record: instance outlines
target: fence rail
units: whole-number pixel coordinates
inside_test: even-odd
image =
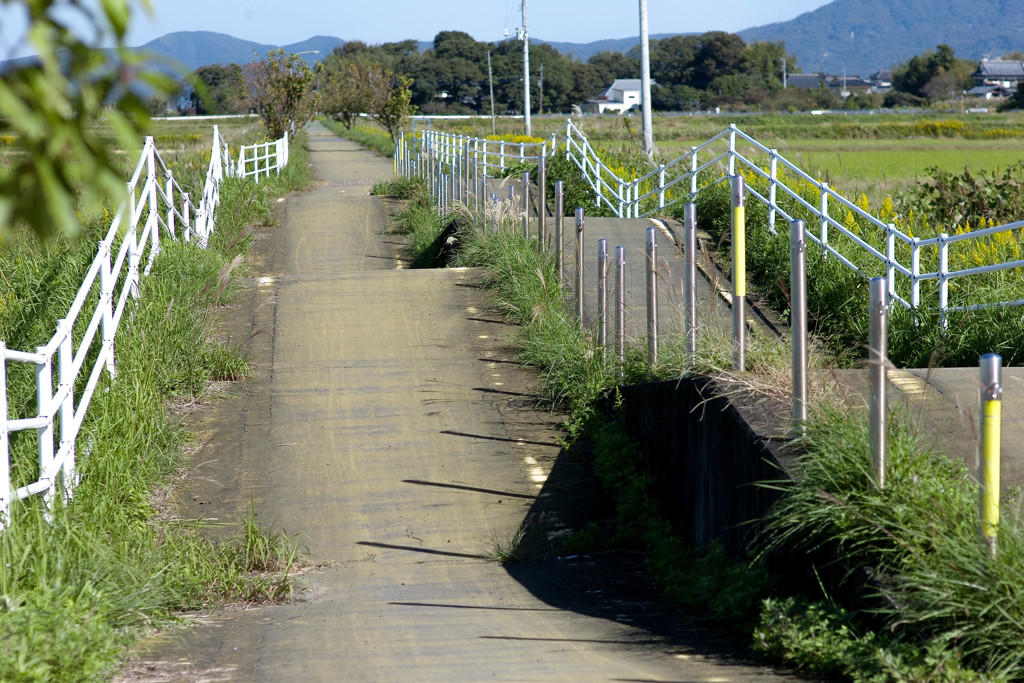
[[[288,164],[289,137],[286,131],[282,138],[273,141],[240,147],[239,152],[236,175],[240,177],[253,177],[258,184],[261,177],[269,177],[273,171],[276,175]]]
[[[623,218],[661,215],[673,206],[693,202],[698,195],[740,173],[760,182],[745,184],[748,196],[768,209],[766,228],[775,234],[777,221],[806,220],[808,237],[827,258],[833,258],[866,279],[883,274],[891,301],[911,311],[936,310],[942,327],[947,327],[949,313],[1001,306],[1024,306],[1024,299],[950,304],[950,287],[958,278],[1024,269],[1024,261],[1018,257],[999,263],[967,267],[951,263],[951,246],[970,249],[972,245],[987,245],[999,234],[1018,242],[1024,221],[954,235],[944,231],[931,238],[918,238],[865,210],[773,149],[762,144],[733,125],[687,152],[635,179],[622,179],[605,163],[584,134],[571,119],[542,143],[503,142],[434,131],[419,131],[410,142],[403,137],[396,151],[396,169],[408,175],[418,171],[433,181],[442,176],[444,169],[467,169],[474,164],[485,177],[502,173],[513,163],[531,162],[563,150],[593,193],[594,203]],[[933,281],[935,286],[929,288],[927,306],[922,286]],[[852,229],[845,224],[850,215],[858,227]]]
[[[225,175],[236,175],[227,143],[214,125],[210,161],[198,205],[177,182],[156,148],[153,138],[148,136],[127,187],[127,199],[119,208],[65,317],[57,322],[55,335],[32,353],[9,349],[0,339],[0,530],[9,523],[12,502],[41,493],[49,503],[61,490],[69,498],[76,482],[76,439],[103,372],[116,376],[115,339],[130,300],[140,298],[140,278],[148,275],[160,251],[161,235],[206,247],[215,225],[221,183]],[[36,480],[12,489],[10,435],[27,429],[38,433],[38,468]],[[10,418],[8,365],[19,363],[34,366],[36,378],[36,415]],[[287,160],[287,142],[277,141],[277,160]],[[80,320],[86,325],[78,340],[74,332]],[[75,390],[84,371],[88,376],[80,392]]]

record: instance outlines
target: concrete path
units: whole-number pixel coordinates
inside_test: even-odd
[[[515,331],[489,310],[470,270],[395,271],[395,247],[383,233],[386,201],[367,195],[371,182],[391,175],[391,164],[315,126],[311,129],[311,158],[320,184],[309,192],[284,199],[278,227],[257,236],[253,297],[239,312],[238,338],[251,337],[259,376],[232,388],[232,395],[194,418],[202,446],[183,502],[189,514],[235,523],[254,505],[260,522],[304,534],[315,568],[303,576],[309,588],[296,603],[210,613],[184,635],[157,643],[130,668],[129,680],[250,681],[319,680],[697,681],[786,680],[768,669],[737,659],[735,643],[700,621],[675,612],[641,589],[646,581],[634,565],[614,563],[611,581],[591,583],[605,565],[585,557],[546,557],[507,568],[487,560],[495,544],[507,544],[524,522],[552,531],[560,528],[564,497],[579,493],[579,468],[559,449],[558,415],[533,410],[534,374],[518,363],[507,341]]]

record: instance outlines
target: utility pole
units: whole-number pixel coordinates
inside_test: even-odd
[[[521,35],[523,42],[523,75],[524,91],[524,110],[525,136],[532,136],[531,115],[530,92],[529,59],[529,46],[527,24],[527,13],[526,0],[522,0],[522,22]]]
[[[782,66],[782,79],[783,89],[787,89],[787,61],[786,57],[781,58]]]
[[[647,12],[647,0],[639,0],[641,53],[641,90],[642,104],[643,154],[649,161],[653,160],[654,152],[651,106],[650,63]]]
[[[496,134],[495,112],[494,107],[493,76],[491,62],[491,54],[489,50],[487,53],[488,63],[488,70],[490,93],[490,102],[492,125],[492,135]]]
[[[539,86],[538,109],[538,114],[543,116],[543,85],[544,65],[542,62],[539,67]]]

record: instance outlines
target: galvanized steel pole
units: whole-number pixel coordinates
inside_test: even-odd
[[[1001,355],[990,353],[980,357],[980,400],[981,430],[979,442],[980,524],[981,536],[993,555],[997,553],[998,530],[1000,519],[1001,418],[1002,383],[1001,379],[1002,361]]]
[[[647,262],[646,282],[647,296],[647,327],[648,361],[651,366],[657,364],[657,329],[658,325],[657,316],[656,260],[656,228],[650,226],[647,230],[646,250]]]
[[[733,338],[734,344],[733,369],[738,372],[745,372],[746,320],[746,271],[745,248],[745,182],[742,175],[731,176],[733,264],[732,274],[733,286]]]
[[[693,366],[696,362],[696,244],[696,205],[692,203],[684,204],[683,248],[684,264],[682,285],[684,313],[685,350],[688,356],[690,365]]]
[[[575,209],[576,240],[575,247],[575,260],[576,271],[575,275],[576,313],[582,327],[584,314],[583,291],[584,268],[583,257],[584,225],[584,210],[581,206]]]
[[[598,339],[602,355],[604,355],[607,344],[608,330],[607,289],[607,262],[608,258],[607,245],[607,239],[598,239],[598,308],[599,314]]]
[[[529,42],[527,26],[527,17],[526,0],[522,0],[522,23],[523,55],[524,108],[525,136],[532,136],[531,114],[530,91],[529,47]]]
[[[528,240],[530,236],[529,231],[529,188],[530,176],[529,172],[523,172],[521,176],[522,188],[522,229],[524,239]]]
[[[791,274],[790,279],[791,301],[792,365],[792,415],[794,430],[801,434],[808,416],[807,409],[808,387],[807,369],[808,357],[807,324],[806,236],[806,226],[804,220],[798,219],[791,222],[790,239],[790,256]]]
[[[538,231],[542,252],[547,248],[547,229],[546,218],[547,208],[546,185],[547,181],[546,158],[542,147],[542,153],[538,163],[538,195],[537,199],[538,211]]]
[[[564,208],[563,198],[564,184],[562,180],[557,180],[554,187],[555,197],[555,216],[554,237],[555,257],[557,276],[560,285],[564,280],[563,247],[563,236]]]
[[[885,277],[876,277],[869,281],[870,302],[869,313],[870,317],[869,340],[869,372],[870,394],[869,408],[870,428],[870,443],[872,462],[873,484],[878,489],[884,488],[886,480],[887,438],[887,425],[888,421],[886,391],[887,365],[887,336],[888,294]]]
[[[641,62],[641,81],[643,153],[647,160],[653,160],[654,148],[652,127],[650,69],[647,5],[647,0],[639,0],[640,32]]]
[[[615,333],[620,375],[622,377],[625,358],[625,259],[623,246],[616,246],[616,323]]]

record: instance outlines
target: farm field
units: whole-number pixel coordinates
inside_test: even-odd
[[[674,159],[735,123],[738,128],[766,146],[773,147],[798,166],[848,195],[866,194],[874,202],[925,177],[926,170],[934,166],[949,172],[1000,170],[1024,160],[1024,114],[1013,112],[1004,114],[972,115],[926,114],[765,115],[761,116],[654,116],[654,139],[662,160]],[[599,150],[639,155],[640,117],[587,116],[576,121]],[[490,134],[490,119],[432,119],[431,127],[458,133],[485,136]],[[532,130],[537,137],[549,135],[564,124],[565,117],[534,117]],[[498,120],[498,135],[522,135],[522,120]]]

